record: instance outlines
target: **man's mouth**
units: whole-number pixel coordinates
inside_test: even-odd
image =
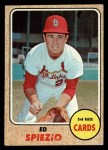
[[[56,50],[58,49],[58,46],[53,46],[53,49]]]

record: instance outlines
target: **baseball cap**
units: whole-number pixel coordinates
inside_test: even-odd
[[[63,33],[68,34],[69,33],[68,28],[67,22],[65,18],[61,16],[57,15],[52,15],[50,16],[46,19],[46,20],[43,31],[43,33]]]

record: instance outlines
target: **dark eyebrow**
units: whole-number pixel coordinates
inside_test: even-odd
[[[58,35],[59,38],[63,38],[63,35]]]

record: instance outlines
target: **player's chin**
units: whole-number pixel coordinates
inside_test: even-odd
[[[62,51],[58,49],[56,50],[55,48],[52,52],[52,53],[54,56],[58,56],[61,55]]]

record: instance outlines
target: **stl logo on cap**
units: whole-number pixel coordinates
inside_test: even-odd
[[[59,24],[57,19],[54,19],[53,22],[53,26],[58,26]]]

